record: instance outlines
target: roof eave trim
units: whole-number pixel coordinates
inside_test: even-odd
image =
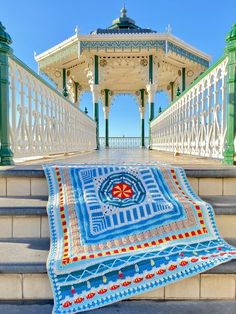
[[[66,40],[57,45],[56,45],[51,48],[40,54],[35,56],[35,61],[38,62],[39,62],[44,59],[53,54],[58,52],[58,51],[67,47],[73,44],[77,41],[78,41],[78,35],[76,34]]]

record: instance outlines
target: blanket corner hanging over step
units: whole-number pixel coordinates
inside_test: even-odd
[[[116,165],[45,165],[44,169],[49,185],[49,200],[47,209],[50,223],[51,241],[51,247],[47,267],[54,295],[54,313],[76,313],[97,308],[125,299],[197,274],[236,257],[236,249],[225,242],[219,235],[214,218],[214,212],[211,206],[199,198],[192,190],[182,168],[172,167],[160,164],[154,166]]]

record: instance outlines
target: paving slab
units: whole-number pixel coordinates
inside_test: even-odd
[[[184,314],[199,314],[197,313],[206,314],[236,314],[236,301],[166,301],[161,302],[155,301],[124,301],[118,303],[95,310],[84,312],[90,314],[159,314],[175,314],[179,313]],[[0,304],[0,314],[52,314],[52,304],[31,304],[27,305],[13,304]]]

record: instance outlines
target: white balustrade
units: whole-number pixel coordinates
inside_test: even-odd
[[[96,148],[96,123],[86,115],[36,74],[15,57],[9,58],[10,72],[10,136],[11,148],[14,153],[14,157],[39,156],[48,154],[63,153],[87,150],[91,150]]]
[[[227,66],[228,59],[226,56],[208,70],[198,79],[173,103],[154,120],[151,123],[151,147],[158,150],[209,157],[218,158],[223,158],[224,147],[226,131],[226,88]]]
[[[109,137],[109,148],[122,148],[127,149],[127,148],[131,149],[136,148],[140,148],[141,146],[141,138],[139,137]],[[101,148],[105,148],[105,137],[100,137],[99,139],[99,143]],[[148,147],[149,142],[149,138],[147,137],[145,137],[145,147]]]

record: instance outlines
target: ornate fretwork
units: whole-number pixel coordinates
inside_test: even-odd
[[[207,68],[208,66],[209,68],[209,61],[192,53],[182,48],[171,42],[167,41],[167,52],[171,51],[188,59],[195,62],[196,63],[200,64]]]
[[[105,50],[106,52],[110,49],[117,50],[130,50],[137,49],[141,51],[141,49],[149,50],[150,49],[157,49],[155,50],[161,49],[165,52],[165,41],[163,40],[154,40],[132,41],[126,41],[122,40],[120,41],[80,41],[79,44],[79,50],[81,55],[84,50]]]
[[[221,62],[218,62],[215,66],[193,85],[169,107],[151,123],[151,128],[152,148],[162,150],[215,158],[223,158],[226,130],[226,88],[227,68],[228,58],[224,58]]]
[[[139,92],[133,91],[121,92],[123,91],[117,91],[113,92],[113,93],[111,97],[111,101],[110,105],[113,105],[115,102],[118,96],[119,97],[121,95],[128,95],[132,97],[137,105],[139,106],[140,104],[140,99]]]
[[[10,108],[11,115],[9,118],[10,122],[10,140],[12,149],[15,157],[38,156],[52,153],[77,151],[84,150],[90,150],[95,148],[95,134],[96,126],[95,122],[83,113],[61,94],[16,58],[9,58],[9,63],[10,93],[11,97]]]

